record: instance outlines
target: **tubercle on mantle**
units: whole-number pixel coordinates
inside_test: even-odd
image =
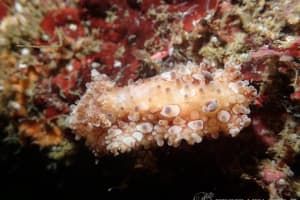
[[[250,112],[249,105],[256,96],[256,89],[249,85],[248,81],[242,81],[239,69],[230,66],[223,69],[217,69],[202,63],[199,65],[193,64],[179,65],[170,71],[157,75],[153,77],[135,82],[123,87],[117,87],[106,75],[99,75],[89,85],[87,91],[73,110],[69,118],[69,126],[80,136],[86,139],[87,144],[98,154],[112,153],[116,155],[141,148],[159,147],[167,144],[174,147],[178,147],[183,139],[190,145],[201,142],[204,136],[215,138],[221,133],[235,137],[242,129],[250,124],[251,119],[247,116]]]

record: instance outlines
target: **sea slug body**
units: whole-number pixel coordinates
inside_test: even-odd
[[[241,74],[238,68],[228,67],[224,69],[217,69],[201,63],[201,65],[181,65],[169,71],[153,77],[135,82],[123,87],[118,87],[106,75],[99,75],[89,84],[86,92],[72,112],[69,118],[69,126],[80,136],[85,138],[88,145],[98,154],[109,153],[116,155],[143,147],[148,148],[155,146],[162,146],[166,144],[176,147],[184,140],[190,145],[201,142],[204,136],[216,138],[220,132],[234,137],[245,127],[250,124],[250,118],[246,115],[250,113],[249,105],[256,95],[256,89],[246,81],[241,80]]]

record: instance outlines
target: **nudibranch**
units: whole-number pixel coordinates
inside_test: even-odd
[[[201,142],[204,136],[217,138],[220,132],[235,137],[244,127],[250,124],[251,119],[247,116],[250,112],[249,105],[256,95],[256,89],[246,81],[241,79],[241,73],[237,67],[228,67],[220,69],[203,64],[197,65],[191,64],[175,67],[171,70],[147,79],[137,81],[122,87],[118,87],[106,76],[100,74],[87,86],[87,90],[73,110],[69,118],[69,126],[80,136],[85,138],[88,145],[98,154],[109,153],[116,155],[140,148],[149,148],[155,146],[159,147],[166,144],[177,148],[183,140],[192,145]]]

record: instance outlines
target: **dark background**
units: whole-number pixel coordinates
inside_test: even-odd
[[[255,158],[262,156],[263,148],[251,135],[245,133],[235,139],[222,137],[217,140],[206,139],[200,144],[191,147],[185,144],[176,149],[165,147],[146,153],[142,151],[116,157],[106,156],[97,160],[83,144],[78,144],[76,153],[60,161],[55,161],[48,158],[45,150],[41,150],[34,146],[21,147],[16,144],[6,144],[2,142],[0,149],[1,155],[1,185],[0,199],[55,199],[59,198],[76,199],[182,199],[192,199],[198,192],[212,192],[215,198],[268,198],[267,193],[254,181],[240,178],[244,172],[255,175],[258,171],[255,166]],[[144,160],[141,167],[135,167],[138,160]],[[149,154],[153,156],[144,156]]]

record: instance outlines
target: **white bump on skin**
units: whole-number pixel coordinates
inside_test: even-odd
[[[168,125],[168,121],[166,120],[159,120],[158,123],[160,126],[167,126]]]
[[[229,130],[229,134],[233,137],[237,136],[237,135],[240,131],[240,129],[238,128],[232,128]]]
[[[203,107],[203,111],[208,112],[212,112],[216,110],[218,105],[218,101],[217,100],[213,100],[209,102]]]
[[[175,117],[179,115],[180,111],[180,107],[177,105],[166,105],[168,106],[164,106],[161,111],[160,114],[165,117]]]
[[[182,125],[186,123],[186,121],[180,117],[175,117],[174,121],[173,119],[173,124],[178,125]]]
[[[160,147],[164,145],[164,140],[160,137],[157,135],[154,137],[158,146]]]
[[[159,140],[156,140],[158,146],[160,147],[164,145],[164,141],[161,139],[157,139]]]
[[[143,137],[143,134],[140,132],[135,132],[131,135],[139,142],[142,141]]]
[[[165,80],[167,81],[171,81],[173,79],[172,72],[165,72],[161,74],[160,73],[160,77]]]
[[[141,123],[136,126],[137,131],[139,131],[143,133],[148,133],[152,131],[153,129],[153,125],[150,123],[148,122],[144,122],[146,123]]]
[[[202,141],[202,137],[199,135],[195,133],[194,132],[191,136],[195,141],[196,143],[200,143]]]
[[[195,130],[200,130],[203,129],[204,125],[204,124],[202,120],[194,120],[196,121],[191,121],[188,123],[188,127],[191,128],[191,129],[197,131]]]
[[[129,137],[124,137],[122,138],[122,142],[126,145],[130,147],[134,146],[135,142],[135,139],[132,137],[127,136]]]
[[[235,93],[238,94],[239,93],[239,89],[238,84],[234,83],[233,84],[232,82],[228,84],[229,88]]]
[[[133,121],[134,121],[134,122],[139,120],[139,113],[135,112],[136,113],[132,113],[128,115],[128,120]]]
[[[193,78],[196,80],[200,81],[201,82],[205,80],[203,76],[203,75],[196,73],[197,74],[193,74],[192,77]]]
[[[250,109],[245,107],[245,106],[240,105],[236,104],[237,105],[234,105],[232,109],[233,113],[238,114],[249,114],[250,113]]]
[[[231,116],[229,112],[224,110],[220,110],[222,111],[219,111],[217,115],[217,119],[221,122],[225,123],[229,121]]]
[[[178,126],[174,125],[176,126],[173,126],[168,129],[168,133],[171,134],[176,134],[176,135],[180,133],[182,131],[182,127]]]
[[[122,134],[122,130],[120,129],[109,129],[108,132],[108,134],[111,134],[115,136]]]

